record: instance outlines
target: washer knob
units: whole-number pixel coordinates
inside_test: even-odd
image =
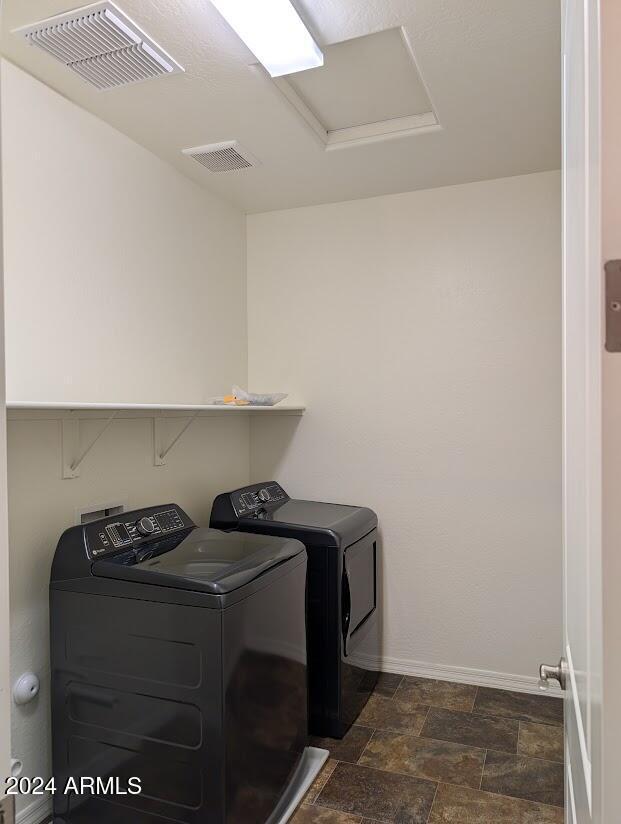
[[[270,495],[267,489],[266,488],[259,490],[258,496],[261,501],[269,501],[270,499]]]
[[[136,528],[139,534],[143,536],[147,536],[152,534],[155,530],[155,527],[151,519],[147,517],[141,517],[136,523]]]

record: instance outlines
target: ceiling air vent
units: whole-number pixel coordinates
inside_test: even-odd
[[[128,84],[182,71],[182,67],[152,40],[132,21],[112,3],[107,0],[45,19],[35,24],[16,29],[13,33],[22,36],[31,44],[44,50],[101,91]]]
[[[258,160],[250,153],[241,147],[239,143],[233,140],[196,147],[182,150],[184,154],[191,157],[213,173],[240,170],[260,165]]]

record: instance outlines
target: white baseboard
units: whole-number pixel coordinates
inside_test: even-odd
[[[559,687],[553,686],[546,692],[540,690],[537,677],[459,667],[388,657],[376,658],[372,656],[356,655],[352,657],[352,663],[359,663],[362,667],[377,668],[384,672],[400,674],[502,689],[519,692],[559,697],[563,694]]]
[[[16,824],[41,824],[49,819],[52,814],[52,800],[50,796],[45,795],[38,798],[25,808],[17,813],[16,818]]]

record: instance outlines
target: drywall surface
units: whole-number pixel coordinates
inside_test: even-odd
[[[241,212],[206,192],[145,149],[4,60],[2,76],[3,183],[4,193],[7,380],[8,400],[200,403],[229,390],[233,381],[246,381],[245,226]]]
[[[241,212],[203,190],[149,152],[3,60],[2,67],[2,116],[6,310],[7,396],[12,401],[200,403],[246,379],[245,219]],[[201,523],[208,523],[211,500],[217,492],[248,482],[249,421],[214,418],[196,420],[168,456],[166,467],[154,467],[151,419],[116,420],[87,457],[78,480],[61,480],[61,423],[52,416],[26,414],[8,422],[11,617],[11,677],[31,669],[41,676],[42,692],[34,703],[12,710],[12,755],[24,761],[24,776],[50,775],[49,737],[48,581],[52,556],[61,531],[75,522],[77,509],[120,501],[128,508],[176,501]],[[45,819],[45,799],[19,799],[28,821]],[[91,419],[80,427],[82,442],[87,445],[105,422]],[[171,439],[184,421],[170,424]]]
[[[129,510],[148,505],[176,502],[199,524],[208,525],[212,498],[219,492],[248,483],[249,428],[247,419],[198,418],[168,454],[166,467],[153,466],[152,419],[116,420],[93,449],[81,468],[81,476],[73,480],[61,480],[61,424],[59,420],[28,420],[28,413],[21,414],[18,420],[8,420],[10,578],[11,600],[11,674],[13,682],[23,671],[32,670],[41,677],[41,692],[34,703],[12,709],[12,754],[24,762],[24,776],[50,776],[51,766],[50,751],[48,587],[51,561],[60,533],[75,523],[77,510],[121,503]],[[87,444],[102,426],[103,420],[90,420],[81,424],[81,436]],[[27,797],[18,799],[19,808],[46,811],[45,798]],[[170,421],[169,433],[173,437],[184,421]],[[27,820],[45,820],[44,814]]]
[[[440,189],[248,216],[249,382],[254,391],[287,390],[303,397],[309,407],[295,434],[273,421],[252,421],[252,479],[278,478],[292,496],[367,505],[379,512],[383,544],[383,654],[386,668],[492,682],[509,675],[506,684],[532,686],[539,662],[557,659],[561,645],[561,527],[560,174],[552,172]]]

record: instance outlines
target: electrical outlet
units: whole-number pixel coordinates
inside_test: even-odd
[[[7,796],[0,800],[0,824],[15,824],[15,800],[13,796]]]

